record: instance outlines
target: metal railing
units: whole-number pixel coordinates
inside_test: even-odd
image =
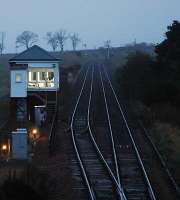
[[[53,81],[29,81],[28,84],[28,88],[31,89],[36,89],[43,88],[41,89],[45,88],[43,89],[50,88],[48,89],[53,88],[55,87],[55,82]]]

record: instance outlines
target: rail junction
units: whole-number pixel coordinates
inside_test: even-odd
[[[60,165],[64,165],[72,170],[71,178],[75,183],[70,185],[71,191],[77,191],[78,200],[90,199],[91,200],[105,199],[110,200],[114,199],[121,200],[156,200],[160,199],[167,200],[171,199],[174,200],[179,199],[179,188],[158,152],[156,147],[146,133],[144,138],[139,140],[138,135],[134,129],[135,124],[132,125],[129,121],[129,115],[122,99],[120,99],[115,90],[106,65],[95,62],[89,62],[80,69],[73,89],[74,94],[72,100],[72,105],[69,122],[71,127],[66,131],[70,133],[66,138],[63,142],[69,148],[68,152],[64,152],[69,159],[69,163],[65,164],[61,161],[57,160],[58,156],[62,153],[57,144],[57,138],[63,135],[60,129],[59,94],[56,91],[56,101],[54,115],[49,123],[50,127],[49,140],[48,138],[49,154],[50,162],[53,166],[54,171],[57,170],[57,179],[59,174],[66,179],[57,169]],[[157,165],[159,179],[165,180],[157,182],[158,176],[153,180],[151,173],[153,171],[151,168],[148,154],[151,154]],[[59,188],[62,189],[62,179],[59,187],[53,194],[51,199],[63,199]],[[166,185],[159,185],[164,181]],[[52,174],[52,168],[48,169]],[[146,131],[143,126],[144,133]],[[52,162],[53,158],[55,164]]]
[[[81,170],[81,174],[86,185],[91,200],[100,199],[118,199],[123,200],[130,199],[146,199],[155,200],[156,198],[141,157],[121,106],[106,69],[103,65],[95,64],[93,63],[84,69],[81,74],[83,82],[81,86],[79,95],[74,108],[71,120],[71,131],[73,143],[79,165]],[[100,114],[104,122],[104,136],[100,139],[102,143],[98,142],[98,131],[96,117],[97,106],[102,108],[101,113]],[[101,105],[97,105],[97,96],[100,98]]]

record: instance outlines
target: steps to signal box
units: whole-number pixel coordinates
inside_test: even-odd
[[[55,112],[56,106],[56,102],[54,101],[50,102],[47,102],[46,108],[47,114],[47,121],[51,121],[53,116]]]

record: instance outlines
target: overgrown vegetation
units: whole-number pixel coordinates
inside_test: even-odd
[[[9,175],[8,179],[0,186],[0,199],[5,200],[23,200],[27,199],[34,200],[47,200],[48,198],[48,194],[50,186],[50,184],[48,181],[48,176],[39,171],[36,167],[32,166],[29,165],[18,176],[14,170],[13,173]]]
[[[18,180],[9,180],[5,181],[2,187],[2,191],[1,198],[5,200],[22,200],[26,199],[37,200],[42,200],[43,198],[38,195],[31,187],[23,183],[22,181]]]
[[[180,121],[179,122],[178,116],[174,115],[175,113],[178,114],[175,110],[179,110],[180,92],[180,36],[180,22],[174,21],[172,25],[168,27],[168,31],[166,33],[166,38],[161,44],[157,45],[155,51],[157,56],[153,57],[145,53],[141,52],[136,52],[131,54],[127,57],[127,61],[125,65],[117,70],[116,77],[118,82],[122,87],[127,97],[132,99],[141,101],[146,105],[156,109],[156,105],[162,105],[164,109],[163,113],[159,109],[158,111],[157,116],[165,121],[170,122],[170,118],[167,114],[168,110],[171,118],[178,126]],[[166,118],[163,116],[166,111]],[[158,113],[162,113],[162,118]],[[165,112],[165,108],[167,109]]]
[[[179,135],[180,124],[180,120],[179,116],[180,108],[180,55],[180,22],[174,21],[171,26],[168,26],[168,30],[165,34],[166,37],[164,41],[155,47],[155,56],[150,55],[143,52],[137,52],[130,54],[127,58],[127,62],[116,71],[116,78],[119,85],[123,90],[126,97],[143,105],[146,109],[144,117],[151,127],[152,135],[161,153],[162,153],[166,161],[171,161],[169,165],[174,169],[176,177],[180,179],[180,173],[178,169],[179,165],[179,158],[180,148],[176,148],[179,146],[180,134]],[[173,153],[173,156],[170,154]]]

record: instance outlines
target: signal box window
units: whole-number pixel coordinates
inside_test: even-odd
[[[40,80],[41,80],[45,81],[46,79],[46,72],[40,72]]]
[[[37,79],[37,73],[36,72],[32,72],[32,81],[36,81]]]
[[[20,74],[16,74],[16,78],[15,76],[16,80],[17,84],[18,82],[22,82],[22,75]]]
[[[54,72],[48,72],[48,80],[53,81],[54,79]]]

